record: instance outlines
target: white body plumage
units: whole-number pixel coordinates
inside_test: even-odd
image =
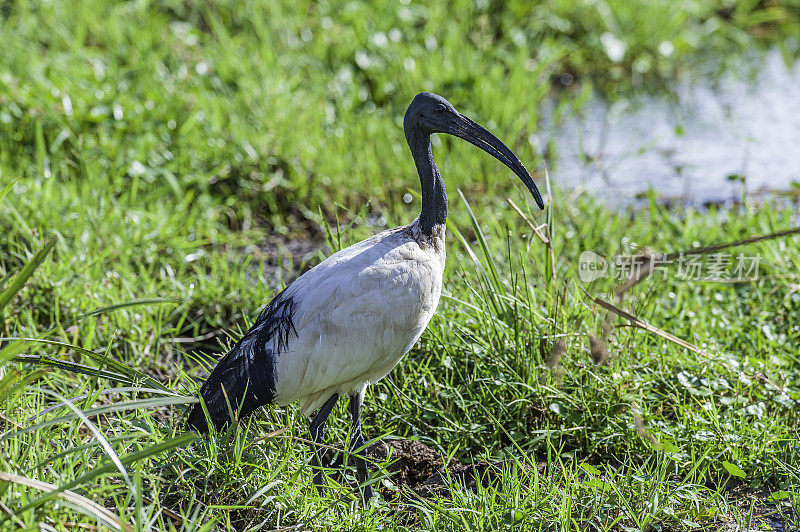
[[[283,405],[299,401],[304,414],[311,415],[333,394],[362,393],[367,384],[375,382],[387,375],[419,338],[436,310],[440,299],[445,261],[444,226],[438,226],[430,237],[420,232],[419,221],[415,220],[412,224],[382,232],[332,255],[294,281],[284,294],[295,302],[291,318],[296,334],[291,334],[281,350],[274,344],[276,392],[274,402]]]

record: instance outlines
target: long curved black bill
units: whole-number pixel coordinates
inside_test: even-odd
[[[544,209],[544,204],[541,194],[529,173],[516,155],[501,141],[485,128],[463,115],[459,114],[453,125],[446,132],[461,138],[482,149],[502,162],[508,167],[520,178],[530,191],[540,209]]]

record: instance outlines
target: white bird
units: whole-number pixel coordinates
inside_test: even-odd
[[[448,208],[445,186],[433,158],[430,134],[446,133],[460,137],[501,160],[526,184],[540,208],[544,207],[540,193],[527,170],[512,151],[487,130],[458,112],[445,98],[428,92],[416,95],[404,116],[404,131],[421,181],[422,207],[420,215],[411,224],[384,231],[334,254],[298,278],[267,305],[252,327],[221,360],[200,389],[208,417],[200,404],[192,406],[187,423],[200,432],[223,428],[232,418],[239,419],[266,404],[286,405],[299,402],[305,416],[317,412],[310,424],[311,438],[316,444],[317,465],[321,467],[324,425],[339,396],[349,395],[352,418],[351,450],[365,446],[360,417],[366,386],[386,376],[418,340],[436,310],[440,298],[445,260],[445,225]],[[357,475],[368,501],[373,495],[363,457],[355,456]],[[324,474],[319,468],[314,482],[321,487]]]

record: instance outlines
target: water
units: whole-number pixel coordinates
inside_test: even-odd
[[[729,176],[745,176],[747,193],[793,189],[800,180],[800,64],[787,69],[779,53],[767,53],[753,78],[729,73],[715,81],[701,80],[678,87],[676,98],[647,97],[635,102],[620,102],[609,104],[599,99],[592,100],[578,116],[574,115],[557,125],[549,125],[558,150],[553,162],[553,179],[565,188],[584,187],[611,201],[632,202],[652,186],[662,199],[678,200],[691,204],[739,200],[744,188],[741,180],[731,180]]]

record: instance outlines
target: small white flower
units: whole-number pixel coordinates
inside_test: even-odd
[[[138,177],[144,175],[146,168],[140,161],[136,160],[132,162],[128,171],[128,174],[133,177]]]
[[[614,35],[608,32],[604,32],[600,37],[601,43],[610,60],[614,62],[619,62],[624,58],[626,47],[624,43]]]

